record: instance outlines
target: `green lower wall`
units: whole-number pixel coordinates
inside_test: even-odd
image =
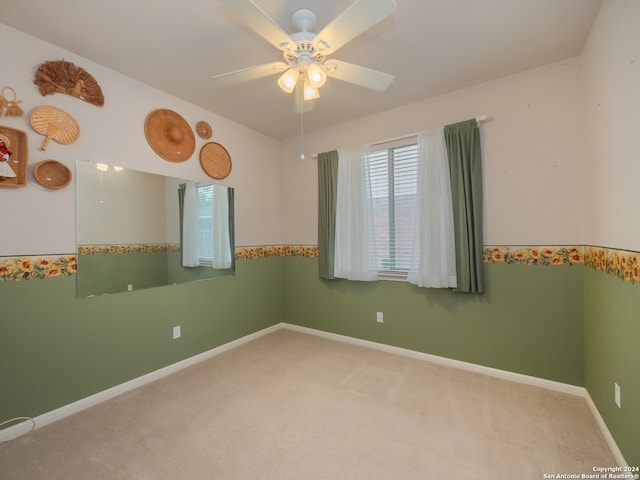
[[[77,290],[78,296],[83,298],[91,296],[124,292],[128,292],[128,286],[131,285],[133,290],[137,290],[221,277],[233,274],[233,269],[215,269],[208,267],[187,268],[181,265],[181,255],[180,251],[162,250],[155,250],[143,251],[136,250],[119,253],[106,252],[85,254],[81,253],[77,256],[78,270]]]
[[[44,279],[0,282],[0,421],[20,416],[36,416],[280,322],[283,316],[282,265],[278,258],[264,258],[237,262],[236,276],[86,299],[76,299],[75,275]],[[172,328],[181,324],[182,338],[172,340]]]
[[[127,292],[129,284],[135,290],[156,287],[168,284],[168,257],[170,253],[165,251],[154,251],[152,252],[129,252],[115,255],[111,254],[105,254],[77,255],[78,271],[82,273],[78,275],[78,296],[85,297],[110,293]]]
[[[539,266],[496,264],[486,264],[487,292],[482,295],[459,294],[444,290],[419,288],[404,282],[351,282],[343,280],[319,280],[317,259],[283,258],[284,266],[285,322],[496,368],[580,386],[584,385],[583,265]],[[376,323],[376,311],[384,312],[384,324]]]
[[[575,385],[585,385],[629,464],[640,465],[640,374],[640,334],[638,285],[581,265],[532,265],[512,263],[486,263],[487,293],[478,296],[416,287],[403,282],[384,281],[373,283],[320,280],[316,257],[304,255],[264,256],[256,255],[239,256],[235,276],[168,287],[155,288],[88,299],[76,299],[76,275],[0,282],[0,421],[18,416],[36,416],[283,321],[303,326]],[[622,409],[613,404],[613,381],[622,387]],[[183,338],[171,339],[172,326],[180,324]],[[384,324],[376,323],[376,311],[384,312]]]
[[[622,281],[603,272],[587,269],[585,275],[584,287],[585,297],[585,343],[586,387],[627,462],[631,466],[640,466],[640,293],[637,285]],[[621,387],[621,408],[617,407],[614,402],[614,381]]]

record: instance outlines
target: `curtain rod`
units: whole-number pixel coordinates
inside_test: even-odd
[[[402,136],[389,139],[377,142],[371,145],[375,145],[394,141],[399,140],[413,136],[417,135],[417,133],[413,133],[413,134],[404,135]],[[476,122],[479,124],[484,122],[487,121],[487,117],[485,115],[482,115],[475,117]],[[316,154],[311,155],[313,159],[317,160],[318,156],[317,152]]]

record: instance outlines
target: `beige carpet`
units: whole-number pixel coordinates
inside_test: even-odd
[[[286,330],[280,330],[173,375],[38,430],[0,446],[0,477],[4,480],[95,480],[262,479],[266,480],[309,479],[485,479],[489,480],[542,479],[545,474],[592,473],[593,466],[613,466],[613,459],[583,398],[523,385]]]

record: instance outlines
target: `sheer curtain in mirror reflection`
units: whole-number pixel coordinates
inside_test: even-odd
[[[76,161],[76,206],[78,257],[77,297],[88,297],[234,275],[235,270],[234,251],[234,189],[226,186],[202,184],[183,179],[122,168],[110,165]],[[194,201],[185,202],[185,193],[189,184],[197,195]],[[187,242],[190,246],[185,252]],[[192,259],[185,258],[185,253]]]

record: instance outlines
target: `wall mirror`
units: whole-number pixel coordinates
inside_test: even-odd
[[[234,188],[219,185],[203,184],[183,179],[144,172],[104,164],[76,161],[76,208],[78,256],[77,297],[82,298],[228,276],[235,274],[234,211]]]

